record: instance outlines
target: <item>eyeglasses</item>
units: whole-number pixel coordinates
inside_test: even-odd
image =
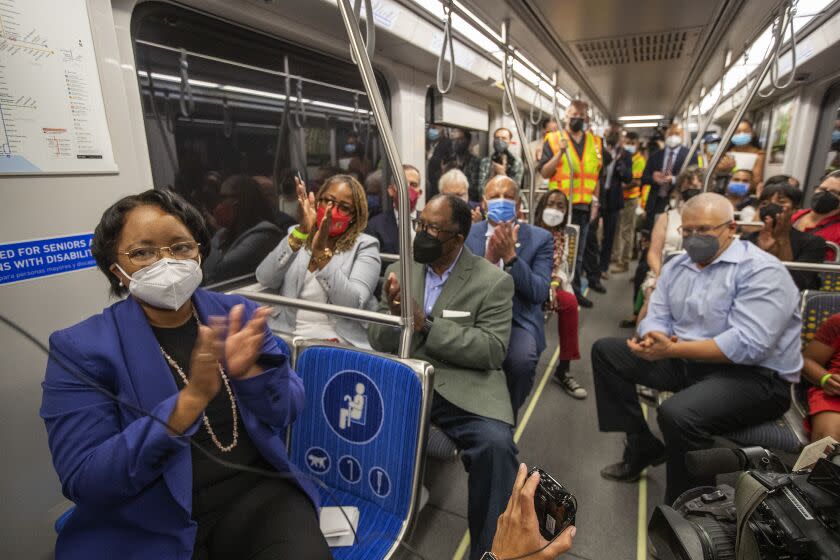
[[[680,225],[677,229],[678,233],[683,237],[689,237],[695,235],[707,235],[716,230],[724,226],[726,226],[732,223],[731,220],[723,223],[716,226],[711,226],[705,225],[694,228],[686,228]]]
[[[344,202],[340,202],[334,198],[326,195],[319,198],[317,202],[324,205],[330,203],[346,214],[351,215],[355,214],[355,208],[350,204]]]
[[[137,266],[146,266],[154,263],[163,258],[163,251],[168,252],[173,258],[181,260],[197,258],[201,244],[191,241],[176,243],[170,246],[155,247],[147,246],[134,248],[129,251],[120,254],[126,255],[131,263]]]
[[[415,232],[419,233],[424,231],[436,238],[443,232],[446,233],[457,234],[460,232],[444,229],[436,225],[427,223],[417,217],[411,221],[415,231]]]

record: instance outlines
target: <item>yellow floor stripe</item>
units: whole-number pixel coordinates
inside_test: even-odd
[[[636,560],[647,560],[647,483],[646,472],[643,472],[639,484],[638,507],[637,539]],[[645,420],[647,420],[648,414],[648,408],[646,404],[640,403]]]
[[[559,356],[559,346],[555,351],[545,370],[540,382],[514,434],[513,441],[518,443],[542,393],[554,369]],[[462,560],[467,551],[470,542],[469,535],[469,531],[466,531],[461,540],[451,560]]]

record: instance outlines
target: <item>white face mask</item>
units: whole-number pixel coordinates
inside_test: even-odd
[[[671,198],[669,201],[669,207],[672,209],[676,209],[679,205],[679,200],[674,198]]]
[[[202,281],[202,273],[199,262],[192,259],[180,259],[164,258],[139,270],[130,276],[118,265],[115,266],[124,274],[130,278],[129,291],[134,297],[148,304],[161,309],[177,310],[189,299]]]
[[[666,146],[673,149],[680,145],[682,142],[682,137],[678,135],[669,135],[665,140]]]
[[[556,227],[562,223],[565,215],[564,212],[553,208],[545,208],[542,214],[542,220],[544,224],[550,227]]]

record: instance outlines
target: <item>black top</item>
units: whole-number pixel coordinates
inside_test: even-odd
[[[211,460],[204,454],[192,447],[193,487],[193,500],[192,517],[200,524],[203,519],[222,509],[233,499],[258,480],[258,476],[225,467]],[[193,436],[193,440],[213,455],[229,462],[274,470],[262,456],[247,433],[237,407],[238,445],[228,453],[221,452],[212,441],[203,423]],[[192,319],[180,326],[172,328],[151,327],[160,345],[178,364],[188,378],[192,352],[198,336],[197,322]],[[230,399],[223,384],[221,390],[204,411],[217,438],[224,447],[232,442],[232,416]],[[179,390],[185,386],[179,374],[170,366],[171,372]]]
[[[793,256],[792,260],[796,262],[817,263],[823,263],[825,256],[826,244],[824,239],[810,233],[802,232],[791,227],[790,232],[790,239]],[[808,290],[819,289],[821,285],[819,274],[815,272],[788,270],[799,290]],[[744,240],[757,244],[759,232],[754,232],[743,237]]]

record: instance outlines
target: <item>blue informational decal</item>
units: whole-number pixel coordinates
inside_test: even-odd
[[[362,473],[360,464],[353,456],[345,455],[339,459],[339,475],[347,482],[353,484],[358,483],[361,478]]]
[[[96,263],[91,253],[92,234],[81,234],[70,236],[0,244],[0,285],[24,281],[94,267]]]
[[[386,471],[380,467],[374,467],[369,471],[368,481],[373,492],[380,498],[385,498],[390,494],[391,488],[391,481]]]
[[[305,457],[307,466],[313,473],[321,475],[325,474],[330,470],[331,462],[330,456],[323,448],[317,447],[312,447],[307,450]]]
[[[366,444],[373,440],[378,434],[382,426],[384,415],[383,400],[378,388],[369,377],[358,371],[346,370],[337,373],[328,381],[323,391],[322,410],[328,424],[335,434],[345,441],[358,444]]]

